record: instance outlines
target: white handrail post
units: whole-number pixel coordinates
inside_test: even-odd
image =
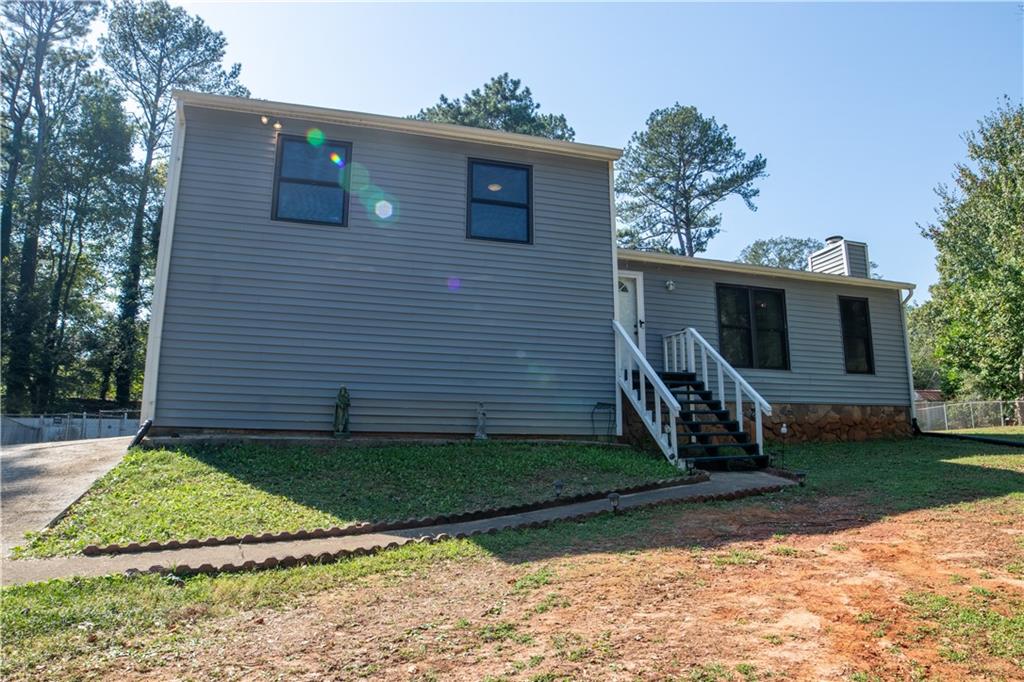
[[[641,408],[641,414],[646,418],[647,410],[646,387],[644,372],[638,371],[639,397]]]
[[[724,375],[723,368],[721,363],[716,361],[717,374],[718,394],[720,396],[724,396],[725,391],[724,386]]]
[[[676,458],[675,462],[678,466],[678,449],[677,426],[677,420],[676,413],[670,410],[669,416],[670,426],[669,436],[670,446],[670,450]]]
[[[742,391],[740,383],[734,380],[735,388],[735,401],[736,417],[740,430],[743,430],[744,423],[742,409]]]
[[[707,354],[706,349],[703,345],[701,349],[702,377],[705,390],[707,390],[708,386],[708,377]]]
[[[755,426],[757,446],[759,455],[763,455],[763,441],[762,418],[762,413],[759,406],[755,406],[754,413],[755,411]]]
[[[688,367],[687,365],[686,371],[696,374],[695,361],[694,340],[691,334],[687,334],[686,339]]]

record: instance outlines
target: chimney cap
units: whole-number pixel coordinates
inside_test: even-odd
[[[831,235],[825,239],[826,244],[832,244],[840,242],[844,239],[842,235]]]

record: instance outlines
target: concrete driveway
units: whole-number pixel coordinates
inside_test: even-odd
[[[7,557],[11,548],[21,543],[25,532],[42,530],[90,487],[92,483],[116,465],[124,455],[132,436],[123,437],[4,446],[0,455],[0,552]]]

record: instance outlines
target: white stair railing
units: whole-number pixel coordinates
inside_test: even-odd
[[[663,336],[663,355],[665,372],[691,372],[702,380],[706,389],[710,388],[709,377],[713,374],[716,380],[717,388],[716,397],[725,404],[725,378],[728,377],[733,382],[736,420],[743,429],[743,403],[744,395],[754,405],[755,425],[755,433],[759,456],[763,454],[763,432],[762,415],[769,416],[773,413],[771,406],[719,353],[697,330],[691,327],[684,330]]]
[[[671,463],[679,466],[677,434],[676,424],[681,410],[678,402],[636,345],[632,337],[619,322],[613,320],[612,324],[615,334],[615,354],[617,383],[645,425],[659,447]],[[648,404],[648,385],[653,391],[652,404]]]

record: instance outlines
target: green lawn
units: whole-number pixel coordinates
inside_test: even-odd
[[[423,570],[442,562],[473,562],[493,555],[512,562],[620,546],[642,547],[648,538],[677,523],[688,507],[670,506],[615,515],[604,515],[581,522],[563,522],[539,529],[511,531],[427,545],[412,545],[370,556],[353,558],[333,564],[213,576],[197,575],[183,580],[152,575],[64,580],[2,589],[0,604],[3,662],[0,675],[32,675],[33,666],[60,659],[143,655],[129,648],[134,636],[157,637],[151,651],[159,652],[161,646],[187,646],[187,642],[174,644],[176,623],[232,614],[259,607],[287,607],[305,596],[376,574],[401,575]],[[742,510],[754,504],[775,507],[823,496],[861,496],[865,521],[908,510],[968,505],[984,500],[1009,504],[1024,514],[1024,454],[993,445],[921,437],[911,440],[787,447],[786,465],[808,471],[807,485],[760,498],[714,504]],[[1010,651],[1019,651],[1020,619],[999,619],[986,612],[963,614],[956,605],[915,599],[913,607],[953,628],[965,618],[1006,641]],[[651,461],[625,451],[567,448],[576,458],[626,461],[639,472],[653,466]],[[118,475],[125,475],[147,462],[181,458],[165,451],[160,453],[136,453]],[[492,444],[482,450],[464,446],[465,465],[478,470],[471,454],[483,454],[508,445]],[[542,450],[523,446],[512,449],[528,457],[541,457]],[[475,484],[495,492],[490,475]],[[164,476],[159,478],[176,490],[184,485]],[[532,488],[542,494],[546,482]],[[511,467],[522,474],[523,462]],[[208,504],[191,494],[196,504]],[[195,466],[211,466],[208,459]]]
[[[965,429],[951,430],[950,433],[954,433],[967,435],[982,436],[989,438],[998,438],[1020,442],[1024,442],[1024,425],[1020,426],[984,427],[969,429]]]
[[[681,475],[666,460],[626,448],[576,445],[545,445],[502,442],[468,443],[451,445],[395,445],[386,447],[315,449],[304,447],[286,448],[248,445],[131,451],[119,465],[101,479],[54,529],[32,537],[16,555],[38,557],[75,553],[87,545],[253,534],[343,525],[354,522],[401,519],[539,501],[554,497],[556,480],[564,482],[563,496],[637,484]]]

